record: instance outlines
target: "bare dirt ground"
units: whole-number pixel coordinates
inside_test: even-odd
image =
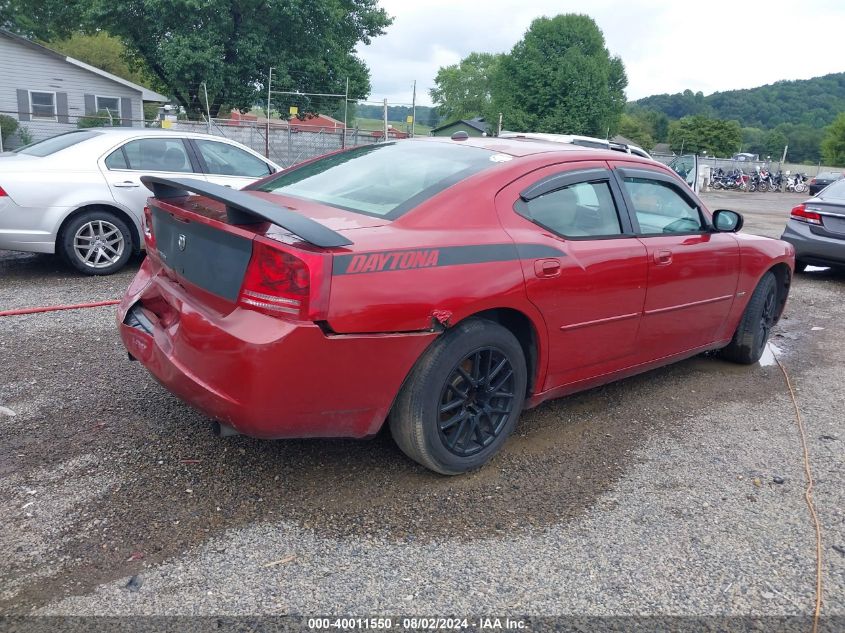
[[[481,471],[459,478],[438,477],[407,460],[384,434],[371,441],[266,441],[213,437],[208,419],[180,403],[127,358],[116,334],[112,308],[0,318],[0,442],[0,614],[373,614],[377,613],[591,615],[810,615],[815,597],[815,542],[803,494],[805,484],[799,436],[780,369],[770,361],[744,368],[705,356],[545,405],[525,414],[503,453]],[[806,422],[824,543],[824,614],[845,616],[845,390],[845,278],[824,270],[796,277],[787,310],[772,339],[794,382]],[[51,257],[0,252],[0,309],[118,298],[138,266],[109,278],[81,278]],[[777,237],[799,195],[719,193],[704,196],[710,208],[733,208],[746,214],[746,231]]]

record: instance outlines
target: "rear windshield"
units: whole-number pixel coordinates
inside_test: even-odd
[[[41,157],[47,156],[77,144],[92,137],[96,136],[99,132],[87,131],[76,131],[63,134],[19,148],[16,153]]]
[[[823,200],[830,200],[845,201],[845,179],[839,179],[822,190],[817,197]]]
[[[448,187],[495,164],[501,157],[491,151],[465,145],[431,142],[400,141],[355,148],[348,151],[328,156],[307,164],[282,172],[278,176],[255,187],[256,190],[309,199],[347,210],[377,217],[395,218]]]

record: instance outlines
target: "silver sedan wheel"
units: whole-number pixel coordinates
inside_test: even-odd
[[[93,220],[82,225],[76,232],[73,239],[73,246],[75,254],[79,260],[89,267],[98,269],[108,267],[120,260],[125,248],[124,238],[119,228],[107,220]]]

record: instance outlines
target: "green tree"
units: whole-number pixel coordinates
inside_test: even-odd
[[[493,112],[502,112],[506,129],[539,132],[582,134],[602,137],[616,131],[625,102],[624,91],[628,81],[620,58],[609,56],[602,33],[594,21],[586,15],[567,14],[549,18],[544,17],[534,20],[523,38],[497,65],[492,88]]]
[[[618,133],[624,137],[634,142],[649,151],[654,145],[654,140],[647,122],[638,117],[623,113],[621,116],[618,129]]]
[[[720,156],[729,156],[736,152],[742,141],[742,132],[738,122],[710,118],[702,115],[684,117],[670,124],[669,141],[671,148],[675,151],[702,153],[706,150],[708,154]]]
[[[311,0],[307,2],[291,2],[284,0],[142,0],[67,0],[63,5],[57,0],[5,0],[14,7],[4,19],[17,21],[19,29],[45,39],[68,30],[56,20],[65,10],[70,30],[106,31],[123,42],[131,56],[140,60],[193,117],[208,109],[214,117],[222,105],[246,110],[266,98],[268,68],[273,67],[273,86],[279,90],[339,94],[344,92],[346,79],[350,78],[350,98],[364,98],[370,91],[369,71],[355,52],[357,46],[382,33],[392,20],[375,0]],[[274,108],[286,111],[289,104],[325,111],[331,101],[281,97],[274,102]],[[43,5],[56,6],[37,21],[26,16]]]
[[[785,146],[788,145],[788,138],[783,132],[777,129],[767,131],[765,138],[765,154],[775,159],[781,159]]]
[[[845,110],[845,73],[836,73],[805,80],[783,81],[754,88],[713,93],[707,96],[687,90],[681,93],[654,95],[638,100],[637,105],[662,112],[674,119],[689,115],[701,114],[726,120],[737,120],[745,127],[772,129],[784,123],[820,128],[831,123],[838,113]]]
[[[67,55],[130,81],[149,87],[153,84],[149,71],[140,64],[138,60],[132,59],[121,40],[105,32],[101,31],[93,34],[88,34],[77,32],[66,38],[49,42],[48,46]]]
[[[741,151],[761,155],[765,155],[766,151],[766,143],[765,145],[766,132],[760,128],[752,127],[743,127],[741,130]]]
[[[793,162],[815,164],[819,162],[821,158],[820,146],[824,135],[824,129],[805,124],[782,123],[775,128],[787,136],[789,146],[787,160]]]
[[[448,120],[469,118],[490,115],[492,79],[503,55],[486,53],[472,53],[458,63],[440,68],[434,80],[435,86],[428,92],[438,109],[439,114]]]
[[[821,143],[821,150],[823,161],[827,164],[835,166],[845,166],[845,112],[841,112],[834,120],[832,124],[825,129],[825,136]]]
[[[46,41],[68,36],[73,32],[82,28],[85,11],[85,3],[78,0],[0,0],[0,27],[26,37]]]

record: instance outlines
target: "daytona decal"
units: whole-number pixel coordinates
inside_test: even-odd
[[[365,254],[353,256],[345,272],[349,274],[369,272],[380,272],[386,270],[401,270],[436,266],[439,258],[439,248],[429,250],[406,251]]]
[[[474,245],[387,251],[334,256],[333,275],[372,273],[501,261],[548,257],[563,257],[565,253],[552,247],[538,244],[492,244],[488,245]]]

